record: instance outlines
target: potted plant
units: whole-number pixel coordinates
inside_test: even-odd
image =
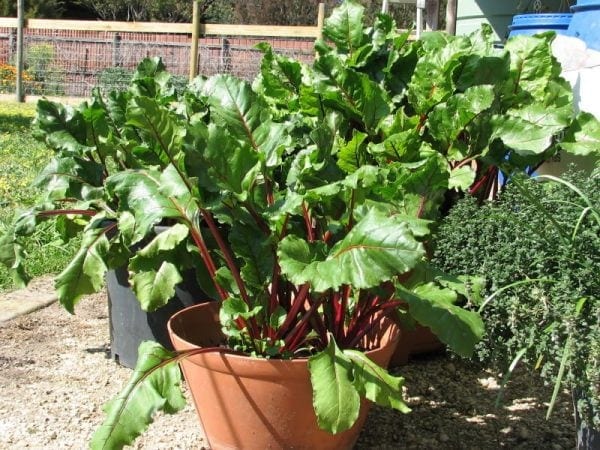
[[[139,227],[126,238],[122,234],[127,228],[119,224],[127,220],[127,214],[117,214],[117,199],[106,194],[105,182],[111,175],[127,169],[149,167],[157,163],[159,150],[153,147],[146,136],[141,136],[119,120],[129,99],[141,93],[163,103],[172,102],[178,95],[160,59],[146,59],[138,68],[128,91],[114,92],[104,99],[96,89],[91,100],[73,108],[45,99],[39,100],[33,133],[56,153],[35,181],[43,193],[33,208],[18,213],[12,225],[0,239],[0,260],[11,269],[17,285],[25,285],[29,278],[23,268],[22,241],[31,235],[42,222],[51,221],[65,241],[81,238],[81,246],[71,262],[56,278],[56,290],[60,303],[72,313],[81,296],[98,291],[104,286],[105,278],[108,286],[111,341],[111,355],[121,364],[133,368],[136,362],[138,345],[144,340],[153,339],[170,346],[165,323],[173,313],[200,300],[217,297],[203,280],[202,265],[194,261],[194,255],[184,251],[171,260],[156,260],[152,268],[138,263],[143,257],[137,253],[165,229],[166,221],[143,229]],[[173,282],[169,290],[152,290],[153,280],[167,272]],[[203,283],[207,290],[200,289]]]
[[[464,38],[433,33],[416,42],[408,42],[409,33],[398,34],[391,18],[382,14],[370,28],[363,23],[363,7],[347,0],[328,18],[312,67],[273,53],[265,44],[260,76],[251,84],[227,75],[196,79],[181,96],[164,101],[155,94],[168,76],[156,71],[153,82],[135,83],[112,117],[122,135],[134,139],[135,145],[116,148],[132,163],[103,179],[103,197],[115,202],[114,213],[119,240],[107,235],[104,221],[91,221],[86,230],[86,256],[94,261],[114,245],[128,247],[140,241],[154,225],[168,219],[173,226],[144,245],[129,268],[153,272],[150,292],[168,292],[175,283],[163,261],[177,261],[182,254],[204,268],[221,303],[185,311],[172,318],[173,340],[188,347],[175,354],[148,342],[129,386],[107,406],[107,419],[93,438],[93,447],[111,448],[127,444],[143,431],[157,409],[174,412],[181,407],[180,378],[175,362],[181,361],[192,390],[195,368],[211,377],[216,376],[204,366],[214,361],[243,392],[235,398],[243,404],[220,404],[223,418],[242,410],[247,415],[228,424],[254,421],[253,442],[276,446],[282,432],[316,436],[335,447],[351,445],[368,410],[360,397],[405,411],[401,395],[402,380],[384,371],[392,346],[379,345],[380,337],[394,332],[393,321],[416,322],[428,327],[459,354],[468,356],[484,331],[478,315],[461,307],[473,294],[463,280],[439,272],[427,260],[427,242],[432,229],[461,190],[486,198],[494,189],[499,167],[522,168],[550,157],[559,147],[567,151],[592,152],[597,124],[588,115],[573,116],[571,92],[550,52],[549,37],[516,39],[502,51],[494,50],[488,29]],[[272,392],[309,393],[301,403],[315,409],[316,415],[297,419],[296,406],[288,411],[262,405],[246,387],[252,376],[235,371],[240,360],[265,369]],[[223,334],[198,337],[192,332],[205,328]],[[240,432],[234,431],[228,445],[239,446]],[[301,365],[302,378],[290,375],[295,365]],[[273,414],[287,422],[273,427]],[[339,442],[318,427],[339,434]],[[271,437],[257,439],[259,428]]]
[[[562,179],[544,175],[536,179],[514,179],[498,201],[479,206],[467,200],[458,203],[440,227],[435,239],[435,259],[444,269],[457,273],[477,274],[485,278],[485,293],[492,297],[486,304],[473,305],[484,317],[487,335],[477,347],[476,359],[503,371],[507,380],[516,362],[525,363],[532,370],[538,370],[543,379],[556,385],[548,413],[552,410],[559,388],[566,387],[573,393],[578,439],[577,449],[596,449],[600,442],[600,288],[597,272],[600,261],[600,170],[596,169],[591,176],[578,172],[567,172]]]
[[[435,270],[427,261],[425,246],[432,225],[454,199],[452,193],[462,189],[486,198],[497,179],[498,167],[520,168],[553,154],[558,147],[585,152],[598,124],[586,115],[573,117],[570,91],[550,53],[548,37],[515,39],[504,52],[494,51],[487,29],[471,37],[450,37],[437,32],[411,44],[407,34],[397,34],[391,18],[381,15],[372,28],[364,28],[361,6],[347,1],[326,21],[324,33],[333,46],[318,42],[318,57],[312,67],[274,54],[266,44],[260,76],[253,85],[226,75],[196,79],[179,103],[158,108],[140,98],[153,121],[135,125],[144,133],[160,128],[167,142],[181,135],[181,144],[172,147],[171,165],[156,171],[140,170],[123,172],[109,179],[109,189],[135,218],[168,216],[179,223],[178,233],[192,235],[224,302],[205,315],[196,308],[179,313],[171,321],[172,337],[181,351],[173,355],[152,344],[145,344],[145,355],[126,390],[107,406],[108,417],[93,439],[93,446],[111,447],[129,443],[144,429],[156,409],[173,412],[182,405],[176,361],[180,360],[210,440],[218,446],[280,445],[281,434],[319,436],[320,445],[350,446],[355,438],[343,433],[350,428],[355,434],[365,413],[358,396],[405,411],[400,392],[401,379],[388,376],[356,351],[357,344],[387,316],[399,313],[430,327],[446,344],[467,356],[483,331],[477,315],[467,314],[456,302],[468,294],[464,284]],[[292,408],[282,408],[271,396],[289,381],[293,386],[283,392],[310,393]],[[262,383],[239,366],[243,360],[269,379],[268,403],[248,386]],[[302,423],[294,412],[311,404],[309,378],[316,417]],[[204,395],[220,413],[217,419],[207,418],[202,405]],[[305,375],[300,389],[289,366],[299,362]],[[233,428],[234,424],[252,423],[252,438]],[[332,433],[341,433],[339,440],[317,431],[317,425]],[[219,421],[230,430],[229,438],[220,433]],[[228,381],[208,382],[218,376],[223,372]],[[209,232],[203,235],[198,224],[206,222]],[[285,422],[274,426],[273,413]],[[198,336],[199,331],[209,329],[215,334]],[[237,392],[234,398],[222,399],[229,391]]]

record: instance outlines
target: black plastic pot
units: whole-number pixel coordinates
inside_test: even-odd
[[[168,349],[173,349],[167,333],[167,320],[176,312],[188,306],[207,301],[208,297],[200,288],[196,282],[193,270],[183,274],[184,281],[176,287],[176,296],[169,301],[167,305],[153,312],[147,312],[141,309],[140,304],[128,283],[128,272],[125,266],[108,272],[106,278],[108,297],[111,346],[111,357],[119,364],[134,369],[138,356],[138,347],[143,340],[155,340]]]

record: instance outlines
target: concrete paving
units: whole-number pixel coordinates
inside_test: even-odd
[[[27,288],[6,293],[0,294],[0,324],[13,319],[16,317],[41,309],[57,301],[57,297],[54,291],[52,278],[44,277],[32,281]]]

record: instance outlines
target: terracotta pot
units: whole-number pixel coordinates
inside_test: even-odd
[[[443,350],[445,346],[429,328],[416,324],[413,330],[402,329],[401,338],[391,359],[389,365],[394,367],[406,364],[412,355],[431,353]]]
[[[212,450],[231,449],[257,450],[272,449],[350,449],[354,445],[366,418],[370,405],[369,401],[363,401],[359,418],[351,429],[337,435],[333,435],[318,428],[312,404],[312,391],[306,359],[286,360],[269,360],[214,352],[197,355],[182,360],[181,365],[203,427]],[[186,308],[173,316],[167,326],[176,351],[202,347],[217,346],[223,342],[218,316],[219,303],[207,303]],[[367,352],[367,356],[380,365],[386,367],[398,341],[399,331],[395,324],[386,320],[383,325],[385,329],[377,332],[371,339],[378,339],[382,345],[375,350]]]

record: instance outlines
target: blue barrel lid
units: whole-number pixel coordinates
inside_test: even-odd
[[[546,27],[567,28],[572,18],[573,14],[568,13],[568,14],[545,13],[543,14],[527,14],[515,15],[509,29],[519,28],[523,27],[530,28]],[[600,4],[600,0],[596,2]]]
[[[599,9],[600,7],[600,0],[578,0],[576,5],[573,5],[571,8],[572,11],[577,11],[589,9]]]

